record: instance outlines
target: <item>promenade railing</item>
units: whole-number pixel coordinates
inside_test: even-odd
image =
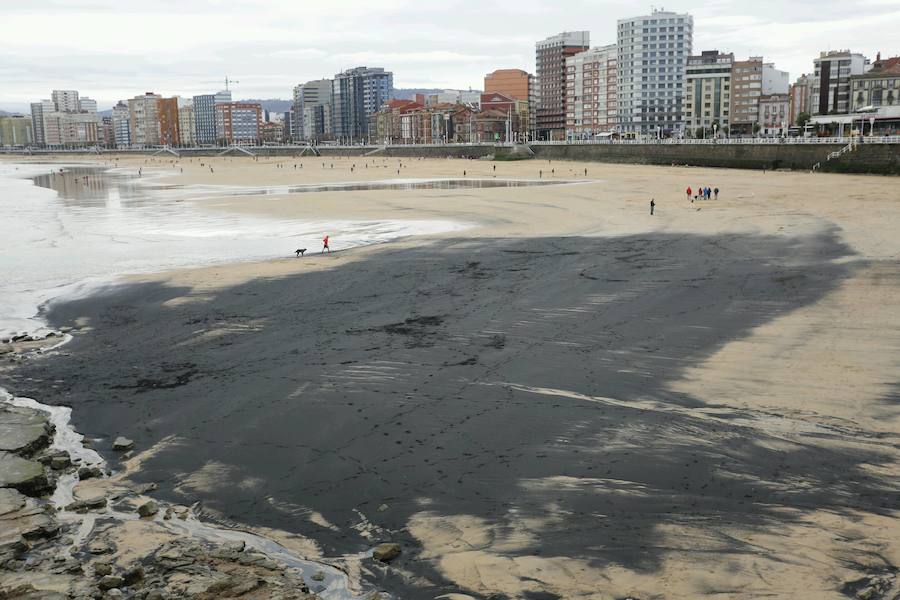
[[[900,144],[900,134],[891,136],[839,137],[733,138],[695,139],[599,139],[577,140],[532,141],[526,143],[502,142],[488,142],[412,143],[335,145],[323,144],[315,147],[321,150],[350,150],[386,148],[417,148],[496,147],[513,147],[521,145],[539,146],[626,145],[745,145],[814,144],[818,145],[877,144]],[[191,147],[141,146],[122,148],[103,148],[90,146],[74,148],[30,148],[0,146],[0,152],[9,154],[48,153],[82,153],[89,151],[109,153],[158,151],[170,148],[178,152],[215,151],[227,150],[230,146],[195,146]],[[278,150],[302,150],[308,146],[300,144],[267,145],[262,146],[250,145],[239,146],[252,152]]]

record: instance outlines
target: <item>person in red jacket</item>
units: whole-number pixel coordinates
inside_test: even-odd
[[[323,240],[323,247],[322,252],[323,254],[326,250],[330,253],[329,241],[329,237],[330,236],[326,235]]]
[[[692,191],[691,187],[687,187],[686,192],[687,198],[690,200],[692,200]]]

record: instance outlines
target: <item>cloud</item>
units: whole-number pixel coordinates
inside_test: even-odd
[[[226,74],[242,83],[234,87],[237,97],[290,97],[294,84],[328,76],[355,65],[381,66],[393,72],[397,87],[481,88],[484,74],[498,68],[521,68],[534,72],[534,42],[563,30],[590,29],[593,46],[615,42],[616,20],[639,13],[634,5],[606,0],[568,0],[552,3],[541,0],[500,0],[478,3],[455,1],[428,4],[415,0],[333,0],[329,2],[299,2],[292,0],[44,0],[38,4],[3,0],[3,49],[0,53],[0,108],[27,110],[29,101],[47,97],[53,87],[75,88],[98,100],[102,108],[148,90],[186,95],[217,90]],[[694,51],[716,49],[742,57],[757,54],[794,74],[811,71],[813,58],[822,50],[850,47],[869,56],[897,54],[896,32],[900,21],[896,0],[859,0],[848,14],[847,4],[827,0],[814,4],[758,0],[751,5],[734,0],[710,0],[691,9],[695,17]]]

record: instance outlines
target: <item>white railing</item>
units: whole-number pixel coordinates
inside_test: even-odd
[[[867,136],[861,140],[857,137],[825,137],[749,138],[687,139],[649,139],[530,141],[527,145],[545,146],[554,145],[565,146],[602,145],[741,145],[814,144],[818,145],[833,144],[845,144],[849,147],[861,144],[900,144],[900,135],[893,136]],[[398,143],[388,144],[385,148],[444,148],[467,147],[512,147],[520,144],[505,142],[444,142],[411,144]],[[63,148],[27,148],[2,146],[0,152],[17,154],[34,153],[80,153],[95,151],[97,147]],[[305,145],[291,144],[281,145],[248,145],[240,147],[253,151],[268,150],[288,150],[300,151],[310,147]],[[384,144],[322,145],[314,146],[317,150],[345,150],[374,149],[385,146]],[[136,146],[127,148],[102,148],[106,152],[115,153],[142,152],[164,150],[167,146]],[[204,146],[182,147],[171,146],[174,151],[189,153],[200,151],[220,151],[230,148],[229,146]]]
[[[607,139],[585,140],[568,140],[540,141],[528,142],[532,145],[597,145],[620,144],[679,145],[762,145],[785,144],[847,144],[851,138],[845,137],[814,137],[756,138],[748,137],[746,138],[684,139],[668,138],[659,140],[655,139],[629,139],[611,140]],[[861,143],[890,144],[900,144],[900,136],[867,136]],[[860,143],[858,138],[852,138],[851,145]]]

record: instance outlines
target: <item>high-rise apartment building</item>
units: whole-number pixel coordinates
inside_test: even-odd
[[[30,104],[31,110],[32,126],[34,141],[35,145],[44,146],[46,143],[44,132],[44,125],[43,112],[44,106],[43,102],[34,102]]]
[[[790,112],[790,122],[792,125],[797,123],[798,118],[801,113],[811,114],[809,104],[811,88],[811,76],[803,73],[789,89],[790,103],[789,114]]]
[[[113,126],[112,116],[105,116],[101,118],[99,126],[99,139],[103,146],[107,148],[116,148],[114,124]]]
[[[514,99],[521,100],[528,102],[531,92],[534,77],[525,71],[518,69],[500,69],[488,74],[484,77],[484,94],[499,93]]]
[[[157,117],[159,124],[159,143],[163,145],[179,145],[181,137],[180,134],[180,124],[178,104],[178,97],[160,98],[157,103]]]
[[[112,109],[112,121],[115,143],[116,147],[123,148],[130,146],[131,142],[131,133],[130,113],[128,105],[124,101],[119,101]]]
[[[617,28],[618,54],[618,103],[620,131],[633,134],[665,136],[670,135],[680,135],[683,125],[683,101],[686,60],[692,51],[693,27],[693,17],[689,14],[681,14],[655,9],[652,14],[619,20]]]
[[[97,113],[97,101],[93,99],[87,97],[79,97],[78,103],[79,107],[79,112]]]
[[[758,125],[759,105],[759,99],[763,92],[763,57],[750,57],[745,61],[735,61],[732,70],[732,90],[731,121],[730,130],[733,135],[749,135],[754,133],[754,125]]]
[[[215,104],[216,120],[216,129],[219,141],[229,144],[250,143],[257,143],[260,138],[260,131],[262,124],[262,110],[259,104],[254,103],[228,102]]]
[[[219,136],[216,129],[216,113],[215,108],[216,104],[226,103],[230,103],[232,99],[231,93],[228,89],[214,94],[209,94],[194,96],[193,101],[195,128],[195,143],[200,144],[215,144]]]
[[[149,92],[128,100],[130,120],[131,143],[135,145],[160,145],[160,131],[158,115],[159,102],[162,96]]]
[[[86,97],[83,108],[77,90],[52,90],[50,100],[42,100],[31,105],[32,128],[36,131],[35,138],[39,144],[47,146],[81,146],[97,143],[100,121],[96,113],[96,102]]]
[[[617,123],[617,50],[615,44],[593,48],[566,58],[566,107],[566,131],[568,137],[585,138],[600,133],[614,131]]]
[[[393,74],[381,68],[358,67],[337,74],[333,80],[332,93],[332,116],[334,138],[341,140],[358,140],[367,136],[369,117],[373,114],[389,99],[393,89]]]
[[[536,92],[535,123],[538,137],[544,139],[561,139],[565,136],[567,105],[566,82],[566,58],[590,49],[590,36],[588,31],[561,32],[538,42],[535,46],[537,87]]]
[[[721,53],[717,50],[702,51],[700,55],[688,57],[686,65],[684,95],[684,115],[686,134],[696,137],[705,137],[727,132],[730,124],[732,67],[734,63],[734,55]]]
[[[861,54],[853,53],[848,50],[821,52],[819,57],[814,60],[814,67],[813,80],[810,95],[810,107],[813,115],[840,114],[845,114],[849,112],[851,105],[851,89],[850,80],[851,76],[864,74],[870,67],[869,60]]]
[[[295,87],[293,91],[293,98],[291,126],[292,126],[291,137],[297,140],[319,140],[327,138],[326,129],[330,132],[331,124],[324,121],[326,112],[330,115],[330,110],[326,111],[325,106],[331,104],[333,82],[329,79],[320,79],[301,84]]]
[[[51,99],[55,107],[57,112],[65,112],[76,113],[81,111],[79,96],[79,92],[75,90],[53,90],[51,93]]]
[[[195,143],[195,135],[196,125],[192,100],[178,97],[179,139],[181,146],[193,146]]]

